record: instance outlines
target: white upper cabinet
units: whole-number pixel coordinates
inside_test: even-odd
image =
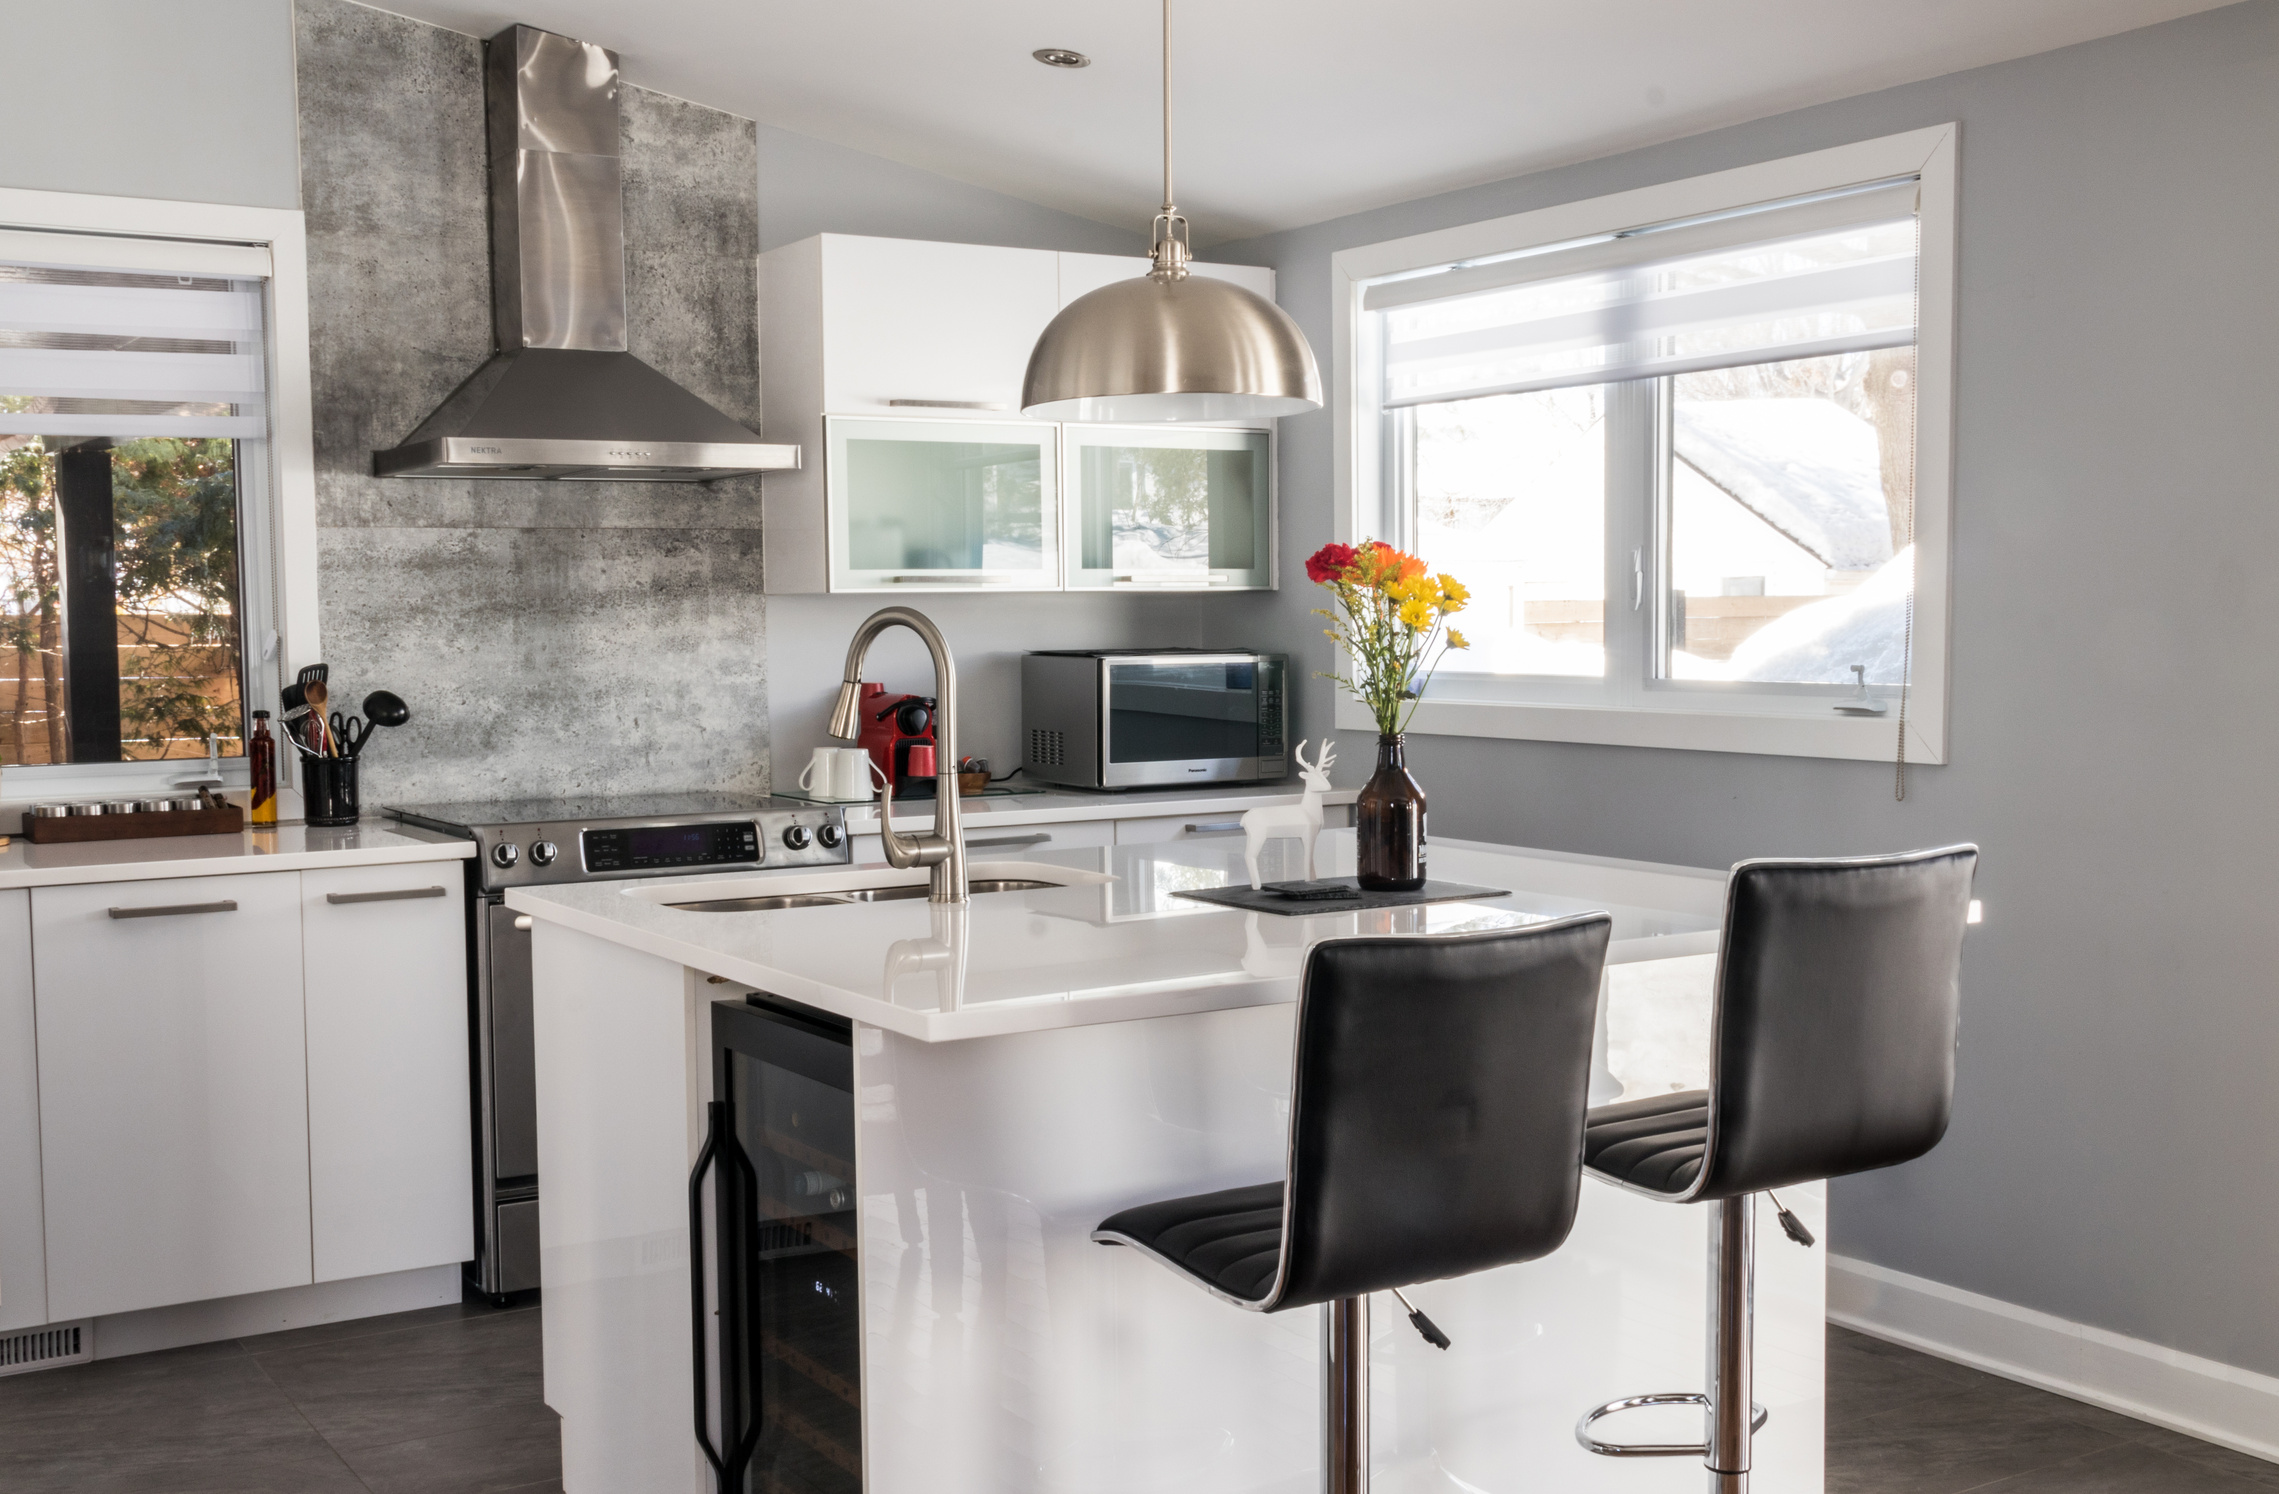
[[[37,888],[31,894],[49,1317],[58,1321],[305,1284],[312,1281],[299,874],[285,873]]]
[[[1124,584],[1107,565],[1076,581],[1065,575],[1069,541],[1064,446],[1077,427],[1027,420],[1018,413],[1028,358],[1038,337],[1061,308],[1090,289],[1146,273],[1145,258],[825,234],[774,249],[760,259],[763,429],[767,439],[801,446],[802,468],[765,477],[762,486],[766,589],[771,593],[939,591],[986,587],[1033,590]],[[1272,270],[1197,264],[1194,273],[1229,279],[1272,299]],[[1196,584],[1271,585],[1265,564],[1209,562],[1217,576]],[[1271,533],[1270,481],[1254,485],[1258,507],[1242,535]],[[1243,551],[1226,533],[1219,549]]]

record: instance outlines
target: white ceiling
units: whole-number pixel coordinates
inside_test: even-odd
[[[1178,0],[1174,48],[1178,191],[1200,244],[1285,228],[2133,29],[2231,2],[2227,0],[1716,0]],[[630,82],[1140,232],[1160,197],[1159,10],[1150,0],[983,0],[982,4],[911,0],[388,0],[385,8],[482,36],[519,20],[615,49]],[[1084,70],[1048,69],[1028,55],[1043,46],[1073,47],[1095,60]]]

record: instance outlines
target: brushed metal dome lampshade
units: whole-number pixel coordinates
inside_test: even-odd
[[[1080,422],[1234,421],[1278,417],[1321,408],[1320,377],[1311,349],[1296,323],[1275,304],[1226,280],[1191,274],[1188,224],[1176,208],[1172,192],[1170,112],[1170,2],[1164,0],[1164,205],[1151,226],[1151,268],[1145,276],[1096,289],[1065,306],[1040,336],[1026,368],[1022,412],[1035,418]]]

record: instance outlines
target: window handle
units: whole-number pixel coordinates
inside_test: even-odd
[[[1638,611],[1642,605],[1644,587],[1643,582],[1643,547],[1634,547],[1632,554],[1632,580],[1633,584],[1632,611]]]

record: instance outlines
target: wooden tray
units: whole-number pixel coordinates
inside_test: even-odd
[[[235,834],[244,830],[244,810],[236,805],[226,803],[211,809],[109,815],[58,817],[24,816],[25,837],[36,844],[45,844],[196,835]]]

